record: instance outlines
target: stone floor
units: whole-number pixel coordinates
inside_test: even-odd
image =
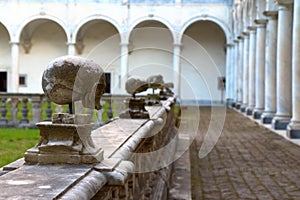
[[[231,110],[227,110],[225,123],[223,128],[223,132],[216,145],[210,153],[204,159],[199,159],[198,154],[210,121],[210,116],[211,110],[208,108],[201,108],[200,114],[201,118],[199,125],[199,132],[187,153],[178,160],[175,165],[173,177],[169,199],[193,199],[197,200],[206,199],[276,199],[300,199],[300,146],[288,141],[284,138],[235,111]],[[184,168],[184,163],[190,162],[190,168],[188,163]]]

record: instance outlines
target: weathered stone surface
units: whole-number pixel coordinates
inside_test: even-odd
[[[147,90],[148,88],[148,84],[146,80],[142,77],[136,76],[130,76],[126,82],[125,88],[128,93],[134,95],[137,93],[139,93]]]
[[[84,58],[73,56],[63,56],[56,59],[49,63],[47,67],[44,72],[42,80],[42,87],[47,97],[52,101],[56,103],[61,105],[65,104],[69,104],[75,101],[82,100],[84,107],[91,108],[101,109],[100,99],[105,90],[106,85],[105,82],[105,77],[102,68],[97,64],[90,60]]]
[[[155,89],[160,88],[164,85],[163,76],[161,75],[152,75],[154,76],[149,76],[147,79],[148,85],[149,83],[149,87]]]

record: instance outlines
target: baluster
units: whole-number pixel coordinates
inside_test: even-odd
[[[109,98],[108,103],[108,109],[107,114],[109,119],[112,119],[113,118],[112,103],[112,98]]]
[[[11,125],[14,126],[18,126],[18,122],[17,118],[18,110],[19,99],[15,98],[13,98],[10,100],[11,106],[12,120]]]
[[[46,113],[46,121],[52,121],[52,113],[51,102],[48,98],[47,100],[47,104]]]
[[[28,116],[28,110],[29,112],[27,105],[28,100],[27,98],[23,98],[22,100],[23,106],[21,111],[22,113],[22,118],[20,122],[20,124],[25,125],[23,124],[27,124],[29,123]]]
[[[32,112],[33,118],[31,124],[33,126],[35,126],[35,124],[41,121],[42,121],[42,98],[40,97],[34,97],[31,99],[32,103]]]
[[[102,107],[101,109],[97,111],[97,124],[98,126],[102,126],[104,123],[103,119],[104,107],[103,107],[105,103],[105,101],[101,100],[100,99],[100,103]]]
[[[7,112],[6,103],[6,98],[3,98],[1,99],[2,105],[0,109],[1,114],[0,125],[1,126],[7,126],[8,121],[7,120],[6,116]]]

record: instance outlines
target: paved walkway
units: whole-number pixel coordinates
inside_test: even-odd
[[[226,199],[230,200],[239,199],[276,199],[280,200],[289,199],[300,199],[300,147],[288,141],[282,137],[259,125],[236,111],[231,110],[227,110],[223,132],[217,144],[207,157],[199,160],[198,153],[210,121],[210,108],[201,108],[201,118],[200,122],[199,133],[190,148],[189,154],[191,163],[188,172],[182,170],[176,170],[176,164],[174,177],[184,177],[184,173],[190,173],[191,198],[196,200],[207,199]],[[189,191],[185,191],[184,188],[190,188],[184,183],[179,186],[178,185],[182,181],[174,179],[173,185],[177,185],[178,189],[177,193],[189,193]],[[187,156],[181,157],[181,162],[188,162]],[[170,199],[183,199],[175,196],[170,195]],[[176,192],[171,193],[176,195]]]

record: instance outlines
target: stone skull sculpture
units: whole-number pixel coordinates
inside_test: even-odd
[[[136,76],[132,76],[128,78],[125,85],[125,88],[128,93],[133,95],[134,98],[135,96],[135,94],[138,93],[145,91],[148,89],[148,84],[146,80],[142,77]]]
[[[104,92],[106,87],[105,80],[105,76],[103,71],[101,67],[97,64],[90,60],[81,57],[73,56],[64,56],[55,59],[49,63],[47,67],[44,71],[42,79],[42,87],[46,96],[53,102],[61,105],[68,104],[76,101],[81,100],[84,107],[101,110],[100,99]]]

